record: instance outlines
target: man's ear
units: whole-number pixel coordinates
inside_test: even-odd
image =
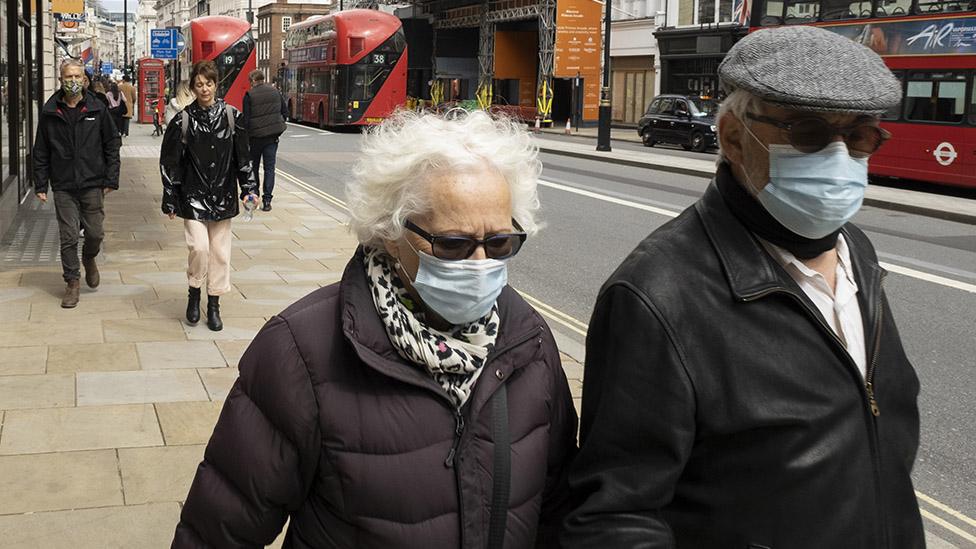
[[[731,112],[726,112],[719,121],[719,133],[718,137],[722,153],[731,162],[737,165],[742,165],[743,156],[742,143],[745,132],[742,121]]]

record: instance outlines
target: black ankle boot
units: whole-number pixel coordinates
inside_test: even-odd
[[[207,324],[210,330],[215,331],[221,331],[223,326],[220,316],[219,305],[219,296],[208,296],[207,315]]]
[[[191,324],[196,324],[200,318],[201,289],[199,288],[189,287],[188,300],[186,312],[186,320]]]

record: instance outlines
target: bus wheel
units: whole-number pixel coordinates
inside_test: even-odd
[[[320,103],[318,110],[318,126],[321,130],[326,128],[326,122],[324,114],[324,108]]]

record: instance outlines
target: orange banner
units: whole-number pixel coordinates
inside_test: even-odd
[[[579,76],[583,79],[583,120],[594,120],[598,118],[599,96],[601,67],[602,39],[601,25],[603,5],[593,0],[558,0],[556,10],[556,23],[554,76],[558,78],[571,78]]]
[[[51,0],[51,13],[85,13],[85,4],[84,0]]]

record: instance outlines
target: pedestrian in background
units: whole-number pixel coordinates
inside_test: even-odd
[[[170,100],[166,108],[164,122],[167,125],[184,109],[193,102],[195,98],[189,87],[185,82],[181,82],[177,87],[175,95]]]
[[[66,290],[60,305],[65,308],[77,307],[80,291],[80,268],[77,248],[80,228],[84,228],[84,242],[81,262],[84,266],[86,283],[91,288],[97,288],[101,280],[96,261],[104,235],[104,195],[118,188],[120,165],[118,132],[105,106],[92,93],[84,90],[84,67],[80,61],[70,59],[60,67],[62,87],[49,98],[41,111],[32,156],[36,196],[43,202],[47,202],[49,185],[53,192],[56,215],[59,223],[60,253]]]
[[[570,478],[575,504],[562,539],[565,548],[636,547],[844,549],[921,548],[926,545],[911,474],[919,442],[918,380],[902,344],[881,283],[885,273],[866,234],[849,222],[861,207],[867,183],[868,159],[890,135],[879,127],[879,116],[900,102],[902,86],[875,52],[841,35],[816,27],[796,26],[761,30],[744,37],[730,50],[717,71],[729,94],[719,113],[720,162],[715,179],[697,203],[647,237],[602,287],[589,327],[582,400],[581,449]]]
[[[109,103],[109,101],[106,95],[106,89],[100,78],[92,79],[91,75],[86,71],[84,79],[84,88],[92,92],[96,97],[105,107],[107,110]]]
[[[154,129],[153,136],[163,135],[163,125],[164,115],[167,103],[164,96],[160,96],[153,105],[153,117]]]
[[[124,122],[124,117],[127,109],[126,98],[115,81],[111,81],[105,94],[107,98],[109,110],[118,129],[121,135]]]
[[[262,70],[254,70],[249,75],[250,89],[243,98],[243,114],[249,137],[253,169],[256,179],[260,185],[259,171],[262,159],[264,163],[264,180],[262,194],[262,211],[271,211],[275,176],[276,155],[280,135],[285,132],[288,113],[287,104],[282,94],[274,87],[266,84]]]
[[[119,88],[125,98],[126,108],[125,114],[123,115],[122,126],[120,129],[121,133],[124,137],[128,137],[129,133],[129,126],[134,114],[136,102],[136,92],[135,88],[131,83],[131,77],[127,74],[123,76],[123,82],[119,84]]]
[[[214,331],[222,330],[218,297],[231,290],[230,275],[231,246],[232,242],[231,221],[239,212],[238,200],[251,201],[255,207],[257,186],[252,175],[247,132],[240,112],[216,97],[216,87],[219,76],[213,61],[202,61],[194,64],[190,77],[196,100],[180,112],[166,128],[160,154],[160,168],[163,186],[162,211],[171,218],[182,217],[189,252],[187,273],[189,286],[186,320],[193,325],[200,319],[201,288],[206,283],[208,296],[207,313],[207,326]]]
[[[354,230],[362,244],[349,262],[339,283],[317,290],[269,320],[239,361],[240,377],[229,394],[183,508],[172,547],[262,547],[272,542],[290,516],[284,546],[326,549],[553,548],[568,501],[565,471],[575,451],[576,416],[556,345],[542,317],[507,285],[507,265],[537,227],[539,161],[536,146],[521,124],[494,120],[481,111],[452,119],[403,112],[367,135],[362,158],[347,189]]]

